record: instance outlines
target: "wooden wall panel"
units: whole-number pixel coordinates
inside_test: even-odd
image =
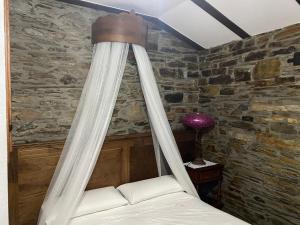
[[[18,155],[18,218],[19,224],[27,225],[31,225],[36,224],[38,213],[45,195],[52,176],[59,158],[63,144],[64,143],[40,143],[16,146],[15,149]]]
[[[104,145],[99,158],[96,165],[87,188],[88,190],[107,186],[119,186],[119,185],[130,181],[128,167],[129,169],[129,156],[130,146],[128,143],[116,142],[117,143],[106,144]]]
[[[36,225],[38,214],[49,184],[57,163],[63,147],[63,142],[53,142],[49,143],[39,143],[18,145],[14,146],[14,163],[13,168],[17,189],[14,196],[19,200],[15,206],[18,213],[16,217],[16,224],[21,225]],[[108,137],[105,142],[89,183],[86,189],[92,189],[107,186],[115,186],[132,181],[141,180],[157,176],[157,170],[151,135],[149,134],[139,134],[137,135],[131,135]],[[186,155],[187,152],[193,152],[193,143],[194,137],[193,133],[187,132],[179,132],[175,134],[178,145],[183,155]]]
[[[47,143],[42,145],[40,144],[27,145],[21,146],[17,149],[18,153],[18,182],[19,192],[20,201],[25,198],[35,195],[44,194],[48,186],[59,158],[63,143]]]
[[[132,182],[141,180],[155,177],[158,175],[153,146],[148,144],[148,145],[133,147],[131,151],[131,155],[130,160],[131,163],[130,168],[130,181]],[[141,152],[141,146],[143,150]]]

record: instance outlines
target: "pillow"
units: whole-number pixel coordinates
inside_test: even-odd
[[[119,191],[114,188],[115,187],[110,186],[110,187],[101,188],[87,191],[85,191],[82,199],[73,217],[77,217],[97,212],[114,208],[126,205],[128,204],[128,201],[123,197]]]
[[[166,175],[168,176],[163,176],[155,178],[140,181],[121,185],[117,188],[131,204],[133,204],[146,200],[171,193],[183,191],[182,187],[179,184],[176,179],[172,176]]]

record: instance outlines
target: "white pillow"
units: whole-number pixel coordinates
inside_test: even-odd
[[[86,191],[85,191],[82,199],[73,217],[77,217],[97,212],[114,208],[126,205],[128,204],[128,202],[121,194],[118,190],[111,186],[109,187],[102,188]]]
[[[179,184],[176,179],[172,176],[167,175],[155,178],[140,181],[121,185],[117,188],[131,204],[133,204],[146,200],[171,193],[183,191],[182,187]]]

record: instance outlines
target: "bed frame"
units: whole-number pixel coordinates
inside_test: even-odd
[[[10,200],[10,210],[14,221],[12,225],[36,225],[39,211],[55,168],[63,147],[64,142],[60,141],[46,142],[14,145],[11,157],[10,166],[10,188],[12,198]],[[88,185],[87,189],[97,188],[107,186],[117,186],[121,184],[151,178],[157,176],[157,170],[151,135],[148,132],[143,134],[139,134],[107,137],[94,171]],[[194,154],[194,132],[181,131],[174,133],[175,137],[184,161],[192,160]]]

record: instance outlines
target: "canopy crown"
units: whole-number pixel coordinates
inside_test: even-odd
[[[148,26],[141,16],[136,15],[132,10],[130,13],[122,13],[115,15],[110,15],[98,18],[92,25],[92,42],[93,44],[101,42],[119,42],[135,44],[140,45],[144,47],[146,46],[146,42]]]

